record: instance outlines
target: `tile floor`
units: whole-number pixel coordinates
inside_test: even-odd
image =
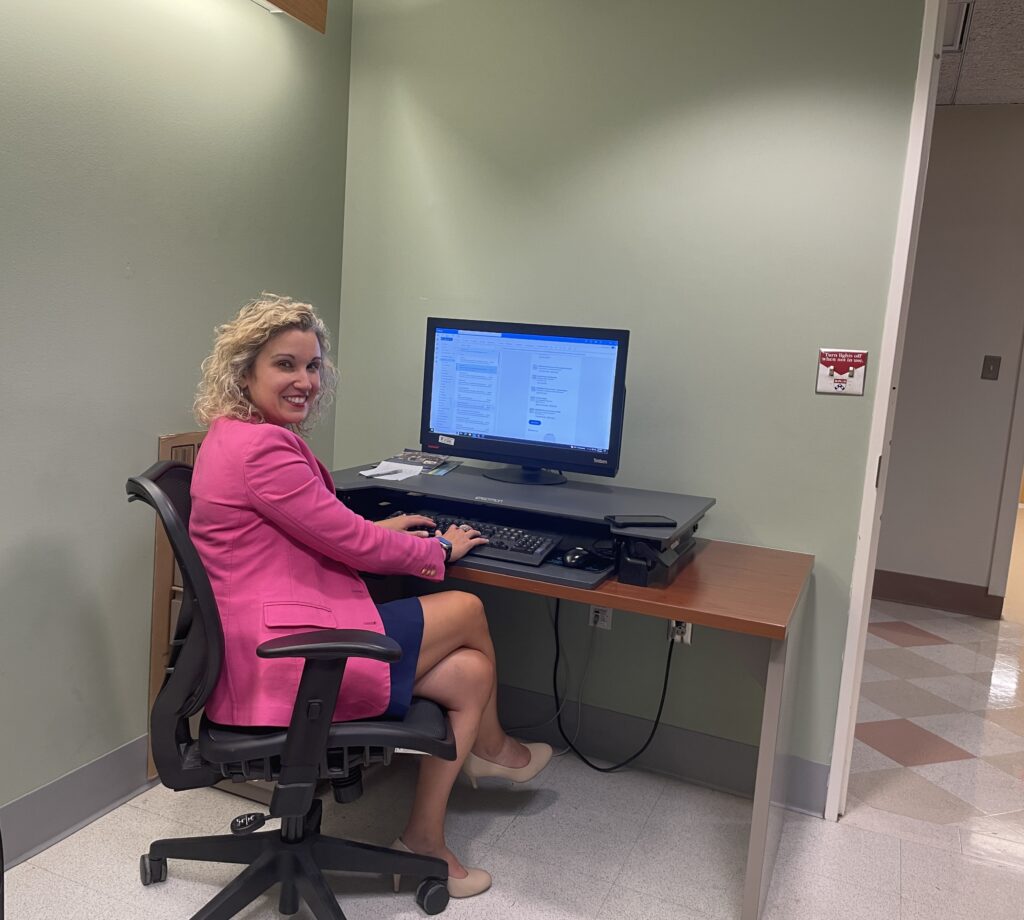
[[[787,816],[765,917],[769,920],[970,920],[1024,920],[1024,680],[1017,691],[1024,651],[1024,624],[987,622],[933,611],[879,603],[873,610],[847,816],[837,824],[797,815]],[[729,920],[738,916],[750,816],[750,802],[644,772],[602,775],[565,756],[525,787],[457,785],[449,814],[449,842],[465,859],[493,871],[495,886],[481,897],[451,903],[445,915],[456,920],[630,920]],[[137,859],[154,837],[224,832],[230,818],[250,808],[249,803],[213,789],[176,794],[157,786],[8,873],[7,920],[188,918],[238,871],[232,867],[171,862],[168,882],[144,889],[138,882]],[[353,806],[326,806],[326,831],[386,844],[398,834],[412,794],[415,758],[398,758],[391,768],[368,775],[365,796]],[[331,876],[349,920],[422,917],[408,884],[397,898],[384,878]],[[276,904],[271,896],[249,907],[240,920],[277,920]]]

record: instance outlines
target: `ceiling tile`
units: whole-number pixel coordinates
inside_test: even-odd
[[[1024,103],[1024,4],[1019,0],[986,0],[975,5],[955,98],[956,104]]]
[[[958,53],[946,53],[942,54],[936,101],[936,105],[951,105],[954,101],[954,96],[961,63],[962,55]]]

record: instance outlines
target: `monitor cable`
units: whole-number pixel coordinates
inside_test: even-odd
[[[525,731],[533,731],[544,727],[556,721],[569,701],[568,689],[572,683],[572,674],[568,656],[562,659],[560,654],[559,658],[564,664],[565,677],[563,682],[566,690],[556,711],[553,715],[539,723],[509,727],[506,732],[513,734]],[[576,729],[573,736],[573,743],[578,738],[582,723],[582,696],[592,656],[594,637],[593,631],[589,639],[586,652],[583,672],[577,693],[578,703],[577,710]],[[555,603],[548,612],[548,617],[554,629],[554,616],[558,601],[555,598]],[[560,757],[572,750],[568,746],[560,750],[555,751],[553,756]],[[556,661],[556,675],[559,661]]]
[[[560,734],[567,745],[579,758],[587,766],[599,772],[608,773],[614,772],[630,764],[645,752],[651,743],[660,724],[666,698],[675,641],[668,639],[668,649],[661,697],[653,726],[647,739],[637,751],[619,763],[607,767],[596,764],[587,758],[575,745],[576,737],[571,740],[566,735],[561,718],[562,703],[559,699],[557,675],[560,656],[559,622],[560,614],[560,599],[556,599],[553,624],[555,640],[555,655],[553,675],[553,686],[556,709],[555,719]],[[582,710],[582,699],[580,699],[580,713]],[[578,735],[580,721],[578,719],[577,730]],[[582,696],[582,683],[580,697]]]

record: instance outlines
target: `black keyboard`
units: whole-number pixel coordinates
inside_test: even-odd
[[[415,512],[433,519],[442,534],[452,525],[467,524],[489,539],[489,543],[473,548],[468,555],[514,562],[526,565],[540,566],[561,541],[559,535],[504,525],[458,516],[442,515],[429,511]]]

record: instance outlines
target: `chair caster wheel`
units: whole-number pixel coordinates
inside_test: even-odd
[[[140,878],[143,886],[148,886],[151,884],[164,882],[167,878],[167,863],[166,859],[160,858],[152,858],[147,854],[140,856]]]
[[[416,902],[427,915],[435,915],[444,911],[449,901],[449,894],[446,881],[436,878],[425,878],[419,885],[416,892]]]

